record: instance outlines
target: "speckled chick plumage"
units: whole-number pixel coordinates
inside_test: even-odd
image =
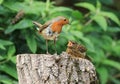
[[[86,50],[87,50],[84,46],[72,41],[69,41],[67,47],[66,52],[73,58],[85,58],[86,54]]]

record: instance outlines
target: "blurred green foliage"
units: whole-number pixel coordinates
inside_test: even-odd
[[[120,62],[119,64],[120,58],[120,41],[119,37],[120,29],[120,10],[114,10],[111,6],[115,5],[113,2],[117,0],[83,0],[84,2],[81,0],[74,1],[73,5],[78,8],[80,9],[73,9],[69,7],[57,6],[54,5],[54,2],[50,2],[50,0],[48,0],[45,2],[38,0],[0,0],[0,84],[17,84],[18,78],[17,79],[16,62],[16,56],[17,54],[26,53],[45,53],[46,51],[45,40],[37,33],[33,24],[32,23],[33,20],[43,23],[47,21],[48,20],[60,15],[60,16],[64,16],[70,19],[71,25],[68,25],[64,26],[63,30],[57,42],[57,50],[59,54],[63,51],[65,51],[68,40],[73,40],[86,46],[88,50],[87,53],[90,58],[92,58],[93,63],[95,64],[100,81],[100,84],[120,84]],[[20,21],[16,24],[12,25],[11,22],[13,18],[14,18],[18,11],[22,10],[20,9],[24,10],[25,14],[25,15],[21,21]],[[53,42],[49,42],[49,51],[50,53],[54,53],[54,49]],[[81,10],[85,10],[85,13],[81,11]]]

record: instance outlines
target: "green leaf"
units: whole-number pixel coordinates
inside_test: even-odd
[[[76,18],[76,19],[80,19],[84,17],[83,16],[82,13],[77,10],[76,10],[72,12],[72,16]]]
[[[46,11],[49,11],[50,5],[50,0],[46,0]]]
[[[99,73],[100,79],[101,84],[106,84],[108,79],[109,74],[108,76],[108,70],[104,67],[99,67],[101,68],[97,69],[98,73]]]
[[[83,36],[80,37],[80,38],[86,45],[89,51],[94,52],[95,50],[94,46],[91,40],[90,39]]]
[[[25,3],[23,2],[15,2],[7,1],[9,2],[5,2],[4,5],[6,7],[12,10],[12,11],[16,11],[17,12],[22,9],[24,10],[25,14],[33,14],[40,15],[41,12],[45,11],[45,3],[38,1],[34,1],[34,4],[32,1],[32,4],[26,4],[26,1]]]
[[[16,2],[6,2],[5,1],[4,6],[10,9],[18,12],[20,10],[24,8],[22,7],[25,7],[22,3]]]
[[[18,24],[17,24],[13,26],[13,28],[18,29],[23,29],[33,26],[32,20],[26,19],[21,20]]]
[[[93,53],[95,50],[93,44],[89,38],[84,37],[82,32],[78,31],[72,31],[71,31],[69,36],[68,34],[68,38],[70,35],[74,36],[74,39],[76,39],[76,37],[80,40],[81,40],[88,46],[88,50],[89,48]],[[71,39],[70,37],[69,41]],[[67,36],[67,35],[66,34],[66,36]]]
[[[120,80],[115,78],[116,77],[112,77],[111,75],[110,80],[111,80],[115,83],[113,84],[120,84]]]
[[[0,56],[0,60],[4,60],[5,59],[1,54]]]
[[[35,53],[37,49],[37,45],[34,35],[30,35],[28,32],[28,35],[27,33],[25,37],[26,37],[27,44],[32,52]]]
[[[5,45],[11,45],[14,44],[10,41],[0,39],[0,44]]]
[[[120,28],[118,27],[109,27],[107,31],[111,33],[115,33],[120,32]]]
[[[103,36],[101,36],[101,39],[99,41],[102,40],[103,43],[102,44],[100,47],[101,47],[107,51],[111,51],[111,50],[113,46],[111,45],[112,44],[112,38],[109,36],[108,35],[103,35]],[[103,44],[104,43],[104,44]]]
[[[7,55],[11,57],[12,56],[14,55],[16,50],[15,47],[16,46],[10,46],[8,50],[8,54]]]
[[[3,0],[0,0],[0,6],[3,2]]]
[[[0,49],[6,50],[4,49],[6,49],[1,43],[0,45]]]
[[[11,25],[5,30],[5,34],[7,34],[12,32],[16,29],[15,28],[14,29],[12,25]]]
[[[56,7],[54,8],[50,11],[48,11],[52,14],[53,13],[66,11],[72,12],[72,9],[65,7]]]
[[[120,21],[117,16],[113,13],[109,12],[101,12],[102,15],[105,16],[109,18],[120,26]]]
[[[99,0],[97,0],[97,4],[96,5],[97,9],[99,9],[100,11],[101,7],[101,4]]]
[[[0,76],[0,83],[5,84],[12,84],[12,80],[9,78],[4,76]]]
[[[0,27],[0,30],[4,30],[4,28]]]
[[[72,35],[78,37],[78,38],[82,38],[83,37],[83,33],[79,31],[71,31]]]
[[[115,54],[116,55],[118,55],[119,57],[120,53],[120,44],[119,44],[115,42],[112,42],[115,44],[111,46],[114,47],[112,50]]]
[[[107,29],[107,24],[106,20],[103,16],[97,15],[93,17],[93,19],[100,27],[101,25],[101,27],[105,32]]]
[[[78,3],[74,5],[78,6],[83,7],[91,11],[95,11],[96,10],[95,6],[89,3],[84,2],[82,3]]]
[[[115,61],[106,59],[107,60],[105,60],[102,62],[103,64],[111,66],[119,70],[120,70],[120,63]]]
[[[109,6],[114,4],[114,0],[100,0],[102,3]]]
[[[15,64],[16,64],[16,56],[13,56],[13,58],[12,56],[10,60]]]
[[[0,71],[2,71],[6,73],[7,74],[8,74],[14,78],[17,79],[17,73],[15,69],[15,68],[12,67],[7,65],[1,65],[0,67]]]
[[[72,34],[68,33],[61,33],[60,36],[69,40],[75,40],[75,38]]]
[[[12,25],[8,27],[5,31],[6,34],[10,33],[17,29],[22,29],[31,28],[29,27],[33,26],[32,21],[27,19],[24,19],[22,20],[18,23],[12,26]]]

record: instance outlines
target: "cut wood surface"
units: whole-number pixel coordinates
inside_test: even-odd
[[[97,82],[97,78],[95,68],[94,66],[89,60],[81,58],[78,59],[72,58],[65,52],[63,52],[63,53],[59,55],[37,54],[21,54],[17,55],[17,65],[18,78],[19,84],[98,84]]]

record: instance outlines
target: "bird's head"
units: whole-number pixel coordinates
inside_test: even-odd
[[[57,18],[58,22],[60,25],[64,25],[69,24],[69,20],[66,18],[62,16],[58,16]]]
[[[84,45],[78,44],[78,43],[73,41],[69,41],[67,47],[68,45],[68,48],[77,50],[83,53],[87,51],[86,47],[82,46]]]
[[[76,48],[77,47],[77,43],[72,41],[69,41],[67,45],[69,49],[70,48]]]

